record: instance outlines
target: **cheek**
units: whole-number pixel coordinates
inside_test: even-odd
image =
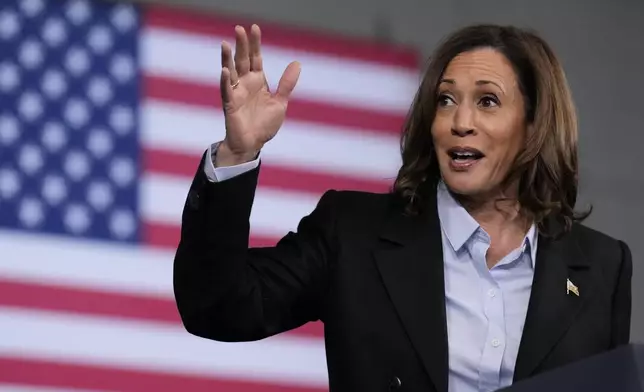
[[[505,169],[511,166],[523,147],[525,138],[524,137],[524,131],[515,129],[508,132],[498,133],[495,135],[491,135],[490,140],[490,144],[493,149],[491,154],[494,158],[495,164],[499,169],[503,168]]]
[[[519,125],[512,128],[506,136],[503,144],[505,147],[507,155],[509,155],[513,157],[517,155],[522,147],[524,146],[526,134],[526,129]]]
[[[517,152],[524,144],[526,133],[526,129],[521,119],[514,116],[507,118],[507,116],[481,116],[479,123],[480,129],[485,133],[489,140],[491,147],[502,155],[511,155]]]
[[[451,122],[444,117],[446,116],[439,116],[437,115],[432,125],[431,132],[432,137],[435,145],[439,146],[447,138],[451,136]]]

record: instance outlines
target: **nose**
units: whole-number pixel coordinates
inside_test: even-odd
[[[452,134],[456,136],[463,137],[469,135],[475,134],[474,119],[474,111],[467,105],[463,104],[458,106],[458,107],[454,114],[452,128]]]

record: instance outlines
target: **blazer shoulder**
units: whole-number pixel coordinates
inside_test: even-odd
[[[361,191],[351,190],[338,190],[332,189],[327,191],[326,191],[323,197],[332,197],[335,199],[338,206],[351,207],[355,207],[362,205],[366,208],[381,208],[387,206],[393,195],[389,193],[381,193]]]
[[[605,233],[582,224],[578,223],[573,225],[572,231],[582,246],[593,248],[609,248],[615,250],[619,250],[620,247],[626,245],[623,241]]]
[[[606,269],[611,270],[624,268],[623,263],[632,263],[631,256],[631,252],[629,246],[623,241],[605,233],[578,223],[573,225],[572,232],[586,257],[595,263],[599,263]]]
[[[380,193],[350,190],[328,190],[321,197],[317,208],[335,216],[337,220],[362,225],[370,225],[382,219],[390,209],[395,196],[390,193]]]

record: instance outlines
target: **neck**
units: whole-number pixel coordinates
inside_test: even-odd
[[[486,262],[489,269],[493,267],[512,250],[520,246],[533,220],[522,210],[516,193],[509,193],[497,192],[485,197],[466,197],[455,195],[462,205],[490,237],[490,246],[486,254]]]
[[[517,197],[518,193],[518,189],[511,188],[509,192],[498,191],[485,195],[473,197],[458,195],[454,195],[461,204],[483,229],[491,235],[506,232],[520,232],[525,235],[531,224],[532,220],[522,209]]]

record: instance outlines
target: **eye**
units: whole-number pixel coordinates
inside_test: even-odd
[[[490,108],[494,107],[499,106],[499,101],[497,97],[492,95],[486,95],[480,99],[480,105],[485,108]]]
[[[449,106],[456,103],[455,102],[449,95],[444,94],[440,94],[438,97],[438,106],[440,107],[444,107]]]

